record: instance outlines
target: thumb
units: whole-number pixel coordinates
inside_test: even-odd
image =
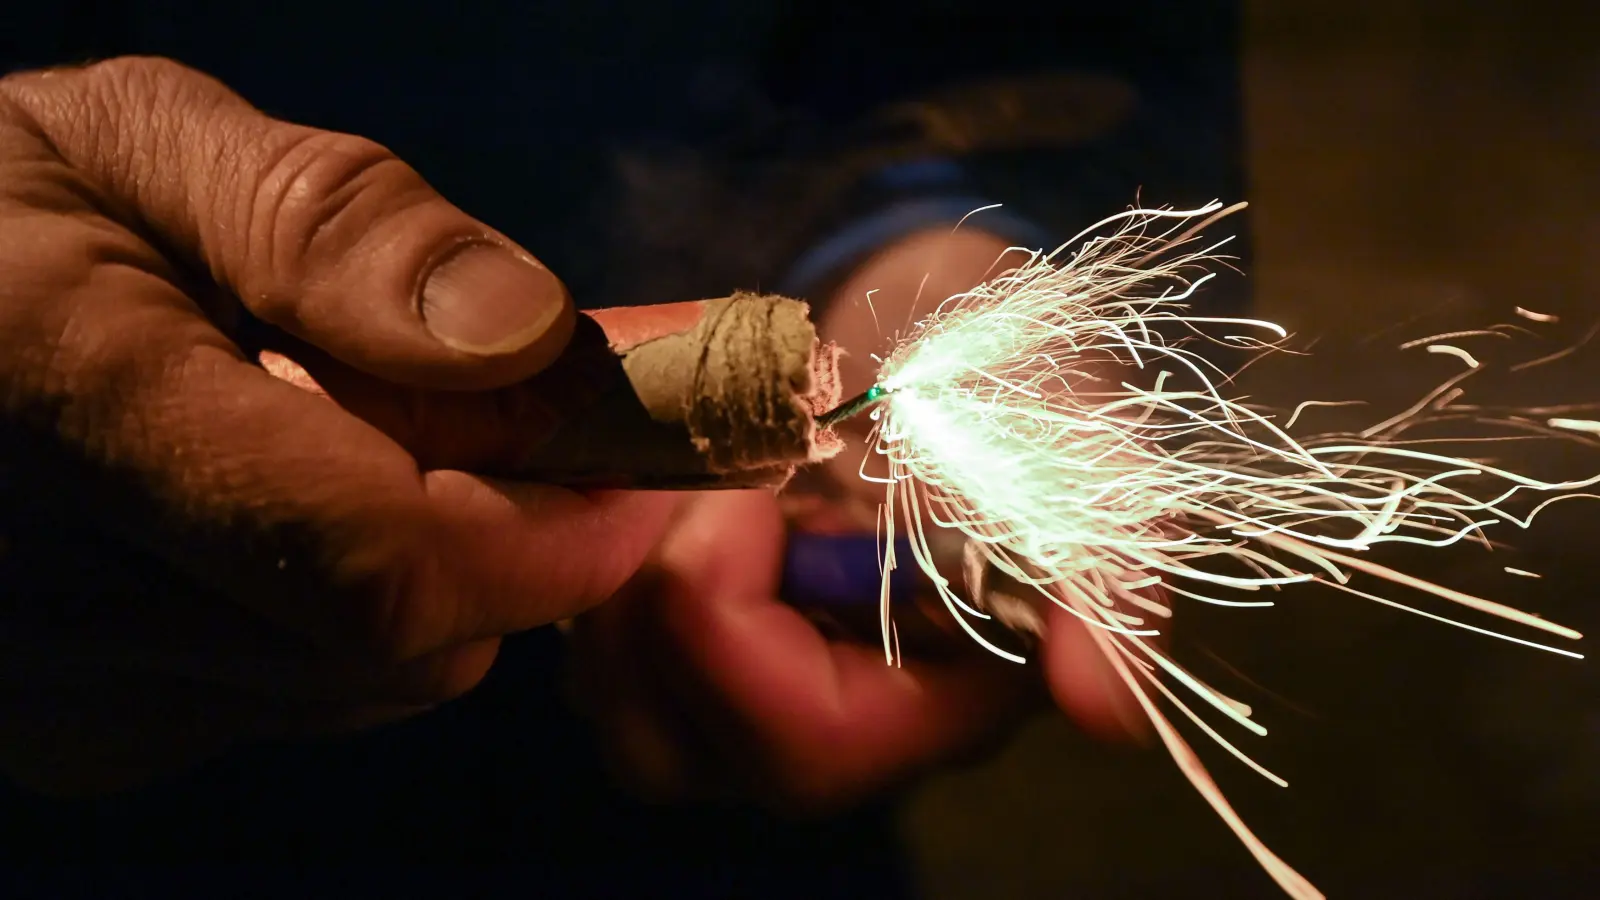
[[[530,254],[435,194],[418,173],[373,141],[272,120],[209,77],[167,60],[133,58],[9,79],[0,86],[0,102],[10,100],[34,121],[66,162],[125,213],[123,224],[154,236],[211,275],[255,316],[370,374],[410,386],[456,390],[490,389],[522,380],[549,364],[564,348],[576,321],[572,303],[562,283]]]

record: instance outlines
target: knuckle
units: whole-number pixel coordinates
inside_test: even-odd
[[[60,156],[113,195],[140,203],[182,167],[170,163],[187,158],[192,147],[203,140],[203,123],[221,107],[247,107],[243,100],[215,79],[168,58],[128,55],[78,67],[21,73],[0,83],[3,98],[19,110],[45,135]]]
[[[157,56],[135,56],[118,57],[89,64],[78,71],[83,78],[97,79],[115,84],[153,85],[168,79],[179,79],[197,76],[199,72],[171,59]]]
[[[172,109],[187,100],[231,96],[226,88],[201,73],[172,60],[160,57],[126,56],[75,67],[65,67],[19,73],[0,81],[5,97],[17,103],[53,133],[79,126],[112,132],[121,115],[144,121],[170,119]]]
[[[126,127],[125,132],[145,131],[165,135],[174,141],[186,138],[183,115],[195,112],[205,112],[224,105],[243,105],[243,100],[216,79],[167,57],[127,56],[92,64],[78,72],[76,93],[91,98],[101,106],[117,114],[105,117],[111,122],[143,116],[143,124],[154,124],[164,127],[137,129]]]
[[[315,276],[317,268],[339,261],[365,236],[379,205],[388,206],[408,193],[426,191],[422,178],[382,144],[354,135],[291,126],[267,153],[251,198],[248,227],[249,259],[263,261],[272,272],[252,273],[263,277],[263,283],[300,283]],[[286,315],[288,298],[260,297],[267,309]]]
[[[356,620],[353,624],[354,641],[360,652],[385,667],[399,667],[416,664],[418,660],[448,643],[450,629],[441,614],[450,601],[436,554],[397,545],[372,573],[356,580],[354,607]]]
[[[106,92],[122,98],[156,98],[181,92],[185,86],[206,76],[171,59],[147,56],[124,56],[91,64],[76,72],[80,89]]]

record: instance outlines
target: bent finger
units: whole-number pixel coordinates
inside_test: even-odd
[[[790,800],[805,805],[831,805],[971,749],[1030,707],[1027,671],[997,660],[973,659],[964,664],[890,666],[880,648],[828,641],[801,613],[774,600],[781,525],[771,497],[754,494],[729,494],[707,498],[662,547],[663,565],[680,580],[665,596],[661,613],[665,640],[683,661],[683,672],[709,700],[711,714],[746,735],[767,760],[766,767]]]
[[[151,232],[240,300],[258,318],[322,348],[353,367],[400,383],[442,389],[480,389],[515,383],[544,368],[565,346],[576,318],[562,283],[529,253],[437,195],[416,171],[372,141],[273,120],[213,79],[164,59],[124,58],[79,69],[22,75],[0,82],[0,95],[25,112],[63,160],[113,200],[109,209],[130,211],[138,230]]]

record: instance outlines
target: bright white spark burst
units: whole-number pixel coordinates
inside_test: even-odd
[[[1313,582],[1455,626],[1571,657],[1580,654],[1442,617],[1353,586],[1354,575],[1421,592],[1564,638],[1578,639],[1578,632],[1514,609],[1406,575],[1359,555],[1384,542],[1444,546],[1467,538],[1487,544],[1483,529],[1498,522],[1525,528],[1543,506],[1600,482],[1546,483],[1491,464],[1431,452],[1433,442],[1406,434],[1425,422],[1468,418],[1549,434],[1600,431],[1600,424],[1564,419],[1497,418],[1458,403],[1461,381],[1478,369],[1477,359],[1455,346],[1432,344],[1428,351],[1455,354],[1471,367],[1402,413],[1360,433],[1295,438],[1290,428],[1309,401],[1281,425],[1276,414],[1224,395],[1229,377],[1201,352],[1206,342],[1261,352],[1280,349],[1286,332],[1271,322],[1195,315],[1187,303],[1225,242],[1200,244],[1200,229],[1237,209],[1214,204],[1187,211],[1136,209],[1111,218],[971,292],[951,298],[900,343],[881,368],[878,384],[885,392],[874,447],[889,460],[885,530],[903,521],[915,558],[963,629],[994,653],[1023,661],[984,639],[968,620],[987,617],[939,572],[925,532],[926,523],[960,530],[999,571],[1088,623],[1099,648],[1138,700],[1180,768],[1278,883],[1294,898],[1321,897],[1315,888],[1262,844],[1233,810],[1156,701],[1157,693],[1221,746],[1275,783],[1285,784],[1238,749],[1169,686],[1174,682],[1239,726],[1264,736],[1249,708],[1195,679],[1151,641],[1174,596],[1233,606],[1260,606],[1212,596],[1221,589],[1261,592]],[[1508,500],[1527,492],[1551,495],[1521,518],[1507,511]],[[885,578],[883,618],[886,655],[898,662]],[[1518,309],[1519,316],[1537,321],[1555,318]],[[886,569],[896,563],[890,539]]]

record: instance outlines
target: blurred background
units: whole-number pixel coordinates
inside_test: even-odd
[[[772,280],[784,259],[853,210],[812,208],[836,181],[736,176],[716,184],[682,143],[628,139],[626,153],[591,153],[573,122],[616,136],[631,120],[613,112],[625,97],[643,132],[669,130],[667,89],[689,83],[705,131],[727,116],[772,113],[745,93],[738,67],[673,65],[713,57],[710,22],[760,34],[778,11],[795,19],[763,59],[780,100],[834,109],[844,119],[915,73],[991,53],[1095,71],[1055,120],[1083,126],[1048,135],[1089,149],[986,167],[977,183],[1038,223],[1074,229],[1127,205],[1136,189],[1156,205],[1247,199],[1245,276],[1218,288],[1219,303],[1243,301],[1317,346],[1309,359],[1279,358],[1249,370],[1242,392],[1284,406],[1306,399],[1370,399],[1370,411],[1326,410],[1329,427],[1400,408],[1458,369],[1457,360],[1396,347],[1407,338],[1513,320],[1516,305],[1563,317],[1522,348],[1530,358],[1576,340],[1600,319],[1600,28],[1568,2],[1417,0],[1084,4],[1056,13],[997,4],[984,14],[1031,39],[999,45],[925,33],[917,9],[891,4],[525,4],[568,30],[486,26],[494,17],[420,4],[294,4],[250,14],[215,3],[45,3],[0,11],[0,59],[10,68],[134,52],[164,52],[216,73],[272,113],[389,142],[457,203],[537,250],[584,297],[603,304],[702,296]],[[154,794],[65,809],[0,795],[10,860],[347,862],[408,859],[524,864],[534,852],[562,858],[591,886],[623,884],[624,863],[709,872],[682,896],[893,896],[906,885],[926,899],[1279,897],[1278,892],[1160,750],[1098,746],[1052,717],[1039,718],[997,756],[839,821],[796,830],[743,810],[643,811],[599,787],[591,751],[557,699],[528,689],[560,680],[547,633],[509,651],[480,691],[423,721],[327,748],[266,748],[239,755]],[[1600,897],[1600,681],[1593,661],[1578,662],[1455,630],[1330,592],[1299,590],[1271,611],[1181,607],[1175,650],[1181,659],[1251,705],[1272,734],[1245,747],[1292,784],[1284,791],[1202,748],[1219,782],[1264,840],[1334,898]],[[1382,561],[1600,634],[1595,572],[1600,505],[1553,507],[1512,552],[1380,553]],[[1531,404],[1600,400],[1600,345],[1562,362],[1484,384],[1489,395]],[[598,47],[610,75],[573,86],[518,77]],[[1539,475],[1593,472],[1600,455],[1556,448],[1514,457]],[[189,890],[95,881],[93,896],[216,894],[217,881],[195,880]],[[818,122],[776,123],[788,144],[827,157]],[[411,71],[424,54],[457,73],[447,80]],[[483,172],[541,173],[559,165],[562,178],[484,178]],[[759,141],[723,149],[735,161],[763,154]],[[1545,574],[1537,582],[1504,574],[1505,565]],[[621,177],[590,190],[613,161]],[[550,884],[527,875],[534,896]]]
[[[1529,359],[1578,340],[1600,317],[1600,61],[1595,26],[1561,4],[1408,0],[1289,3],[1245,2],[1242,50],[1246,165],[1254,254],[1248,272],[1256,312],[1317,343],[1310,359],[1277,358],[1246,371],[1241,393],[1286,406],[1310,397],[1371,399],[1375,409],[1399,410],[1456,369],[1450,358],[1395,349],[1408,338],[1513,320],[1515,305],[1561,315],[1561,328],[1520,349]],[[1202,665],[1213,653],[1260,687],[1234,682],[1272,733],[1246,748],[1291,783],[1279,790],[1217,754],[1207,754],[1213,773],[1260,836],[1333,898],[1600,897],[1600,678],[1592,659],[1578,662],[1454,630],[1328,591],[1307,590],[1266,611],[1181,610],[1177,652]],[[1089,744],[1058,721],[1041,721],[995,762],[936,780],[918,793],[902,818],[926,897],[1273,897],[1275,892],[1160,751],[1116,751]],[[1594,562],[1600,522],[1593,504],[1552,507],[1512,553],[1390,552],[1385,561],[1445,583],[1473,587],[1594,635],[1600,629]],[[1550,366],[1495,377],[1490,397],[1540,403],[1593,401],[1600,386],[1599,348]],[[1550,447],[1518,449],[1511,458],[1543,473],[1575,474],[1594,464],[1593,455]],[[1504,574],[1503,565],[1545,573],[1539,582]],[[1325,424],[1362,422],[1331,410]]]

